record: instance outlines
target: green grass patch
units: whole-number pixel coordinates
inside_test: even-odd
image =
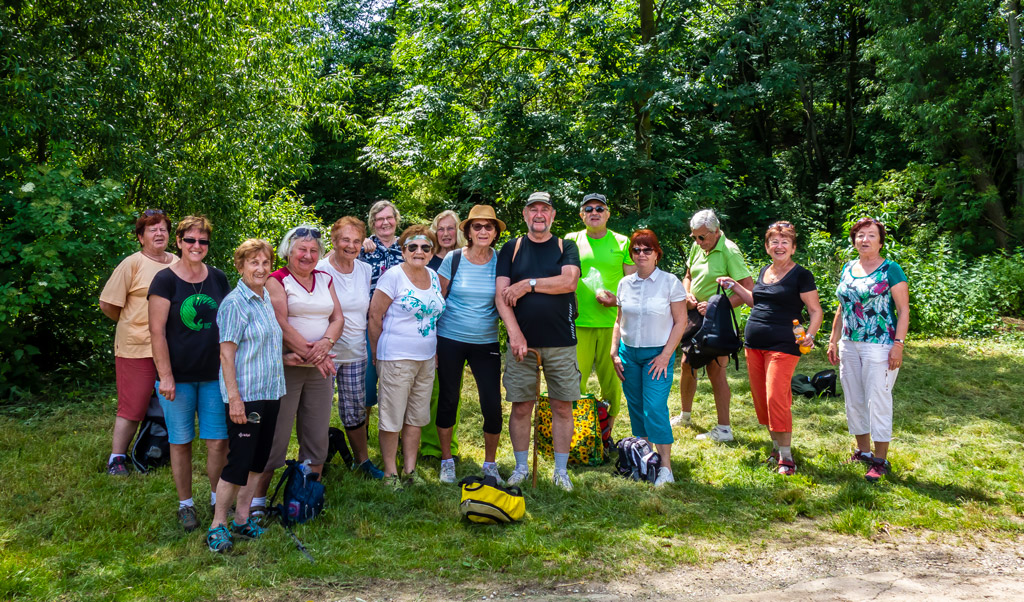
[[[875,486],[863,481],[863,466],[842,464],[851,449],[842,399],[797,399],[794,406],[796,477],[786,479],[769,471],[762,462],[771,446],[766,432],[756,424],[745,373],[729,369],[737,443],[726,445],[695,441],[693,436],[716,423],[709,384],[701,381],[692,428],[677,428],[672,459],[677,485],[659,491],[614,477],[609,466],[573,470],[576,492],[567,495],[550,486],[550,463],[542,461],[540,487],[527,490],[527,517],[517,525],[483,526],[458,521],[458,489],[437,482],[437,460],[422,461],[427,486],[397,494],[335,466],[327,473],[328,510],[320,520],[295,529],[317,560],[310,564],[278,525],[260,542],[240,542],[232,554],[220,557],[205,550],[204,531],[184,535],[175,521],[176,499],[169,469],[114,480],[103,473],[115,404],[110,391],[64,391],[59,395],[0,408],[0,552],[0,599],[127,600],[249,598],[292,592],[295,599],[311,592],[366,587],[383,579],[424,588],[458,583],[551,582],[583,578],[611,578],[641,569],[710,562],[731,547],[768,540],[799,519],[810,519],[821,531],[872,537],[891,528],[1010,537],[1024,532],[1024,448],[1024,347],[1018,344],[937,340],[912,342],[896,388],[895,431],[891,452],[894,474]],[[478,472],[482,456],[481,420],[473,391],[468,391],[459,431],[463,454],[457,468],[459,476]],[[195,446],[195,500],[207,500],[203,447]],[[811,374],[827,366],[821,351],[802,360],[797,372]],[[507,435],[498,456],[504,475],[513,467]],[[614,438],[630,434],[625,405]],[[676,391],[669,407],[679,409]]]

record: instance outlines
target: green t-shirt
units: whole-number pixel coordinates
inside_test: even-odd
[[[689,271],[691,280],[689,291],[701,302],[706,301],[717,292],[718,285],[716,279],[723,276],[728,276],[737,282],[751,276],[739,248],[722,234],[712,251],[706,254],[695,241],[692,245],[688,258]],[[733,291],[726,291],[726,296],[731,296]],[[734,308],[737,313],[739,308]]]
[[[588,237],[585,230],[566,235],[565,239],[574,241],[579,249],[581,265],[581,276],[576,292],[579,312],[579,316],[575,322],[577,327],[603,328],[613,328],[617,314],[617,307],[605,307],[598,303],[595,297],[599,289],[608,290],[614,294],[623,275],[623,264],[634,265],[629,253],[629,238],[609,230],[602,238],[596,239]]]

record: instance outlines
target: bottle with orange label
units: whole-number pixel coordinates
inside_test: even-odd
[[[806,331],[799,320],[793,320],[793,333],[795,337],[795,342],[799,345],[799,349],[802,354],[805,354],[811,351],[812,346],[803,344],[803,342],[806,337]]]

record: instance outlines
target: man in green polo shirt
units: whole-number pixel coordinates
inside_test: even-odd
[[[708,299],[717,292],[717,277],[728,276],[748,290],[753,290],[753,280],[738,247],[724,236],[720,228],[720,221],[711,209],[698,211],[691,219],[691,236],[694,240],[688,256],[688,268],[683,284],[687,292],[688,309],[696,308],[702,316],[705,312]],[[722,356],[707,365],[706,371],[712,386],[717,413],[718,423],[710,432],[698,435],[696,439],[707,439],[719,442],[725,442],[734,440],[731,428],[729,415],[731,394],[727,379],[728,356]],[[681,414],[673,418],[672,425],[691,425],[691,411],[697,385],[694,373],[686,362],[685,355],[680,371]],[[734,310],[742,303],[738,296],[734,296],[731,291],[726,291]]]
[[[586,392],[591,369],[595,370],[600,386],[600,397],[609,404],[609,428],[620,410],[621,386],[610,353],[613,329],[617,315],[617,300],[615,292],[622,277],[637,271],[629,254],[629,238],[606,228],[610,213],[605,195],[593,193],[585,195],[580,205],[580,216],[586,230],[567,234],[564,239],[574,241],[579,249],[582,274],[576,290],[579,315],[575,322],[577,339],[577,356],[582,378],[581,391]]]

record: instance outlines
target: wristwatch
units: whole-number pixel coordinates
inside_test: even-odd
[[[531,288],[531,292],[536,292],[535,288],[537,283],[537,279],[530,279],[529,282]]]

